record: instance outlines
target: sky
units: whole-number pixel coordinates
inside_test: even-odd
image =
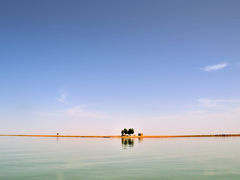
[[[105,135],[118,135],[123,128],[134,128],[136,133],[141,132],[147,135],[207,134],[230,133],[240,133],[240,13],[239,9],[240,1],[236,0],[203,0],[199,1],[187,0],[105,0],[101,1],[97,0],[0,0],[0,134],[50,134]]]

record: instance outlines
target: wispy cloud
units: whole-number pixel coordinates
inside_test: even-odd
[[[202,70],[207,72],[216,71],[224,68],[227,67],[228,64],[226,63],[219,63],[221,64],[210,65],[203,68],[202,69]]]
[[[88,110],[86,106],[84,105],[79,105],[72,107],[68,109],[64,112],[67,116],[81,118],[85,118],[102,119],[108,119],[109,117],[110,116],[105,113],[91,110]]]
[[[200,98],[202,99],[198,99],[199,104],[200,102],[201,107],[202,107],[210,109],[222,109],[222,110],[226,108],[227,107],[231,106],[238,105],[240,106],[240,99],[214,99],[204,98]]]
[[[59,99],[58,97],[57,100],[58,101],[62,103],[67,104],[66,99],[68,95],[69,94],[65,91],[61,92]]]
[[[97,111],[90,109],[85,105],[77,105],[67,108],[68,109],[52,112],[45,112],[41,111],[33,112],[33,114],[38,115],[49,117],[65,117],[69,119],[72,118],[76,118],[80,120],[97,119],[108,119],[113,117],[104,112]]]

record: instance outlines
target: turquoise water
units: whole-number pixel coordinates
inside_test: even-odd
[[[185,180],[195,180],[199,179],[210,180],[223,180],[240,179],[240,138],[236,137],[228,138],[182,138],[160,139],[134,139],[126,140],[106,138],[50,138],[28,137],[0,137],[0,180],[64,180],[97,179],[148,179],[157,179],[168,180],[172,179]]]

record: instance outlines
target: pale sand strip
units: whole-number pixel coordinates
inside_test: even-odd
[[[235,137],[240,136],[240,134],[224,134],[206,135],[173,135],[151,136],[87,136],[69,135],[10,135],[4,134],[6,135],[0,135],[1,136],[15,136],[32,137],[68,137],[85,138],[179,138],[196,137]]]

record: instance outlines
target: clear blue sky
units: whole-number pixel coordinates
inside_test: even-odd
[[[122,127],[131,127],[148,134],[236,133],[240,131],[240,33],[240,1],[234,0],[204,0],[200,1],[186,0],[123,0],[119,1],[111,0],[40,0],[0,0],[0,133],[54,133],[59,132],[63,134],[118,134]]]

